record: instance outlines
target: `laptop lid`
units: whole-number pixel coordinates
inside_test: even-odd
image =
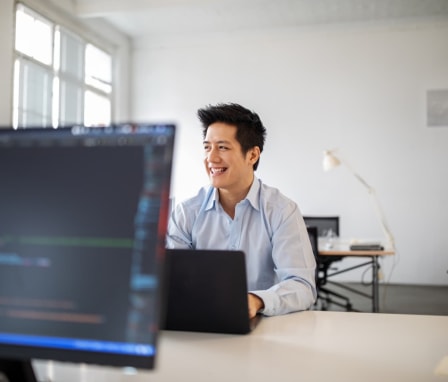
[[[165,265],[165,317],[161,328],[169,330],[175,330],[240,334],[249,333],[258,323],[261,316],[258,316],[249,321],[245,256],[242,251],[214,250],[167,249]]]
[[[169,206],[169,194],[175,127],[168,124],[121,124],[102,128],[78,126],[55,129],[0,129],[0,359],[44,359],[143,368],[152,368],[154,364],[160,309],[159,279],[165,247],[165,238]]]

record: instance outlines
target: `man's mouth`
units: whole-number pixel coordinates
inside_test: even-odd
[[[214,167],[216,168],[210,168],[210,172],[212,175],[216,175],[224,173],[227,169],[228,168],[222,167],[218,168]]]

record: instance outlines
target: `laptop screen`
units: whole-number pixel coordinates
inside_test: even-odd
[[[159,290],[160,262],[164,254],[174,137],[174,125],[124,124],[102,128],[88,128],[81,126],[57,129],[0,130],[0,359],[45,359],[153,369],[159,318]]]

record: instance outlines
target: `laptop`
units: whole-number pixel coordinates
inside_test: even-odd
[[[172,330],[237,334],[246,334],[252,331],[260,322],[261,314],[249,320],[248,307],[245,255],[243,251],[217,250],[166,249],[164,292],[165,298],[165,310],[161,328],[167,330]]]

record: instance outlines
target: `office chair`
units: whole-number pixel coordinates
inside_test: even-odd
[[[318,237],[328,237],[330,231],[337,237],[339,234],[339,216],[332,216],[318,217],[304,216],[304,219],[307,226],[308,233],[313,251],[316,261],[316,278],[317,298],[315,307],[318,307],[320,302],[320,310],[328,310],[329,306],[333,304],[343,308],[347,311],[352,311],[354,310],[350,301],[349,298],[326,287],[326,286],[329,281],[327,280],[329,271],[332,267],[332,263],[342,260],[343,256],[325,256],[319,255],[318,246]]]

